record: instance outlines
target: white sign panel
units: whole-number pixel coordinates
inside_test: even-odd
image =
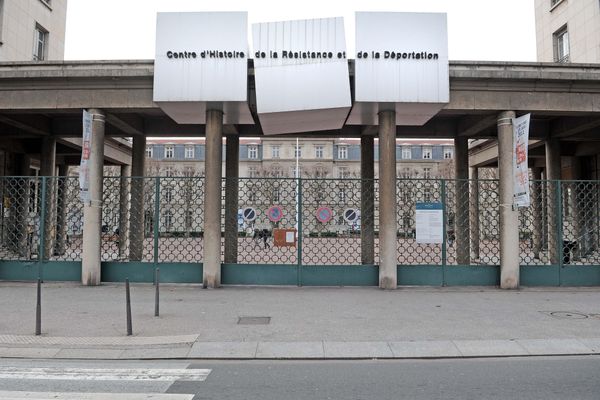
[[[528,158],[528,147],[530,120],[530,113],[521,117],[513,119],[513,144],[514,148],[513,155],[513,169],[514,205],[518,207],[530,207],[530,201],[529,179]]]
[[[325,19],[301,20],[253,24],[253,51],[256,87],[257,109],[264,134],[271,134],[336,129],[340,129],[347,118],[351,105],[349,74],[343,22],[343,18],[327,18]]]
[[[92,125],[93,115],[85,110],[83,110],[82,127],[83,127],[82,146],[82,153],[79,171],[79,176],[80,194],[81,200],[85,203],[90,203],[89,182],[89,160],[91,152],[92,130]]]
[[[355,97],[356,103],[348,123],[377,125],[377,112],[383,107],[397,110],[397,125],[422,125],[437,113],[449,100],[449,78],[447,20],[446,14],[438,13],[356,12]]]
[[[439,244],[443,242],[443,208],[441,203],[416,203],[416,242],[423,244]]]
[[[210,102],[212,107],[221,107],[225,114],[224,123],[252,123],[247,104],[247,64],[249,59],[247,12],[193,12],[191,13],[158,13],[156,31],[156,50],[154,72],[154,101],[178,123],[205,123],[206,104]]]

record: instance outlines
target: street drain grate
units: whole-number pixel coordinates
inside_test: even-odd
[[[585,319],[589,318],[589,315],[581,313],[575,312],[554,311],[556,312],[549,312],[548,314],[553,317],[555,318],[562,319]]]
[[[265,317],[249,316],[245,316],[243,317],[238,317],[238,324],[241,325],[267,325],[270,323],[271,317]]]

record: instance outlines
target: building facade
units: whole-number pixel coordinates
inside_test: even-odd
[[[266,138],[241,138],[239,152],[239,176],[248,178],[267,177],[296,178],[296,155],[299,161],[300,178],[360,178],[360,139],[352,138],[320,138],[316,139],[304,138]],[[398,139],[396,146],[397,173],[400,178],[452,178],[454,173],[454,149],[453,140],[445,139]],[[204,176],[205,147],[204,138],[183,139],[155,138],[149,140],[146,148],[147,162],[147,175],[152,176]],[[375,145],[375,176],[378,177],[379,148],[376,140]]]
[[[65,36],[67,0],[0,0],[0,62],[7,61],[30,61],[59,60],[64,59]]]
[[[586,63],[600,63],[600,2],[596,0],[535,0],[536,35],[537,39],[537,59],[541,62],[563,62]]]

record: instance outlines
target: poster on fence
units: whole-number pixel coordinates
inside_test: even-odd
[[[528,147],[530,120],[530,113],[521,117],[513,119],[513,172],[513,183],[514,197],[513,204],[517,207],[530,207],[529,179],[528,158]]]
[[[424,244],[439,244],[443,242],[443,207],[441,203],[416,203],[416,242]]]
[[[83,121],[82,153],[79,172],[79,180],[81,200],[85,203],[90,203],[89,182],[89,160],[91,151],[92,129],[92,114],[83,109]]]

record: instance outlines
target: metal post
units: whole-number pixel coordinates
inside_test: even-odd
[[[129,280],[127,277],[125,281],[126,293],[126,307],[127,329],[127,336],[131,336],[132,334],[132,324],[131,311],[130,290]]]
[[[441,195],[442,205],[443,215],[442,213],[443,219],[443,223],[442,260],[442,286],[445,286],[445,271],[447,263],[447,226],[446,203],[446,180],[442,178],[441,183]]]
[[[35,335],[41,335],[41,279],[42,278],[38,277],[37,282],[37,291],[36,312],[36,322]]]
[[[563,212],[562,189],[562,182],[559,180],[555,181],[556,189],[556,195],[555,199],[556,203],[556,227],[557,231],[556,238],[556,244],[558,251],[559,279],[560,279],[561,270],[564,266],[564,257],[563,234]]]
[[[153,240],[153,256],[155,268],[156,268],[158,264],[159,250],[159,234],[160,212],[160,178],[156,176],[155,181],[155,195],[154,214],[153,235],[154,239]]]
[[[302,286],[302,179],[298,177],[296,181],[297,187],[298,197],[297,228],[298,226],[297,237],[297,272],[298,286]],[[300,174],[296,172],[297,176]],[[299,171],[298,169],[295,171]]]
[[[155,317],[159,317],[159,291],[160,273],[160,269],[156,267],[155,274]]]
[[[42,179],[42,188],[41,207],[40,218],[39,235],[40,239],[39,242],[38,265],[38,276],[43,280],[43,268],[42,264],[44,259],[45,249],[46,244],[45,241],[45,237],[46,215],[47,211],[46,207],[47,189],[47,177],[43,176]]]

